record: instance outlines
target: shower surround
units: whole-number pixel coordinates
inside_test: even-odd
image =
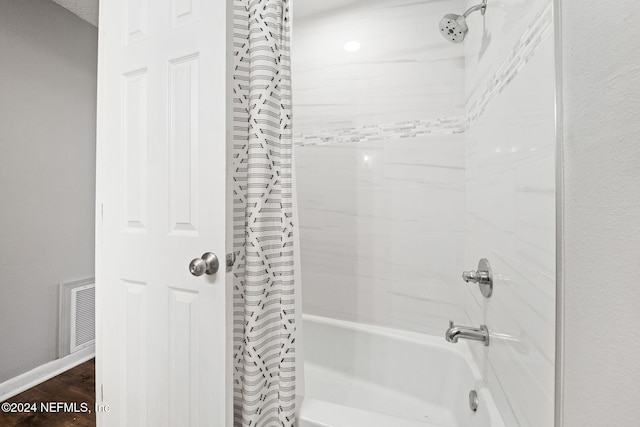
[[[294,136],[302,263],[303,311],[310,314],[440,335],[445,330],[450,317],[462,319],[464,284],[457,278],[463,267],[464,215],[464,56],[463,47],[450,44],[438,34],[438,21],[448,10],[463,8],[462,1],[420,2],[395,0],[364,2],[312,16],[299,15],[304,6],[294,9],[292,54],[293,58]],[[349,40],[361,41],[361,50],[347,53],[342,47]]]
[[[304,314],[429,334],[442,338],[450,319],[462,324],[487,325],[493,334],[490,347],[459,342],[454,346],[469,347],[483,378],[477,387],[487,387],[507,425],[541,427],[553,424],[555,276],[555,92],[551,1],[516,1],[506,4],[489,1],[486,15],[474,14],[468,18],[469,30],[464,44],[451,44],[439,35],[438,22],[447,13],[461,13],[477,2],[418,2],[394,0],[356,3],[314,15],[294,14],[293,62],[296,172],[300,225]],[[483,299],[476,286],[464,285],[459,274],[474,267],[483,256],[490,259],[496,278],[492,299]],[[354,336],[354,357],[367,361],[366,348]],[[342,47],[350,39],[362,43],[359,52],[345,52]],[[438,363],[436,358],[422,358],[425,364]]]
[[[467,115],[465,171],[466,175],[465,266],[470,270],[482,256],[490,259],[496,277],[493,297],[484,300],[473,286],[466,289],[464,305],[470,325],[486,324],[491,332],[503,339],[492,339],[491,347],[470,346],[487,386],[496,400],[507,425],[532,427],[553,426],[554,408],[555,329],[556,191],[555,166],[555,76],[552,4],[550,0],[517,0],[492,9],[489,1],[486,16],[469,16],[470,33],[465,41],[466,99]]]

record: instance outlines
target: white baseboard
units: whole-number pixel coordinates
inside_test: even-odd
[[[6,381],[0,384],[0,403],[51,378],[95,357],[95,345],[91,345],[74,353],[59,359],[50,362],[40,366]]]

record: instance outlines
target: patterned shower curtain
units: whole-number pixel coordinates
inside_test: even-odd
[[[292,156],[289,0],[234,0],[234,47],[235,61],[234,84],[234,249],[239,256],[234,269],[234,426],[270,427],[295,425],[295,342],[292,192]]]

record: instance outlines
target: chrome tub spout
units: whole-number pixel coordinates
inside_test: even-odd
[[[447,342],[457,343],[459,339],[465,339],[483,342],[485,346],[489,346],[489,332],[486,326],[482,325],[478,328],[454,325],[453,321],[450,321],[450,325],[445,334],[445,338]]]

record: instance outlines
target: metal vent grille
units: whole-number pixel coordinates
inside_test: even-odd
[[[60,358],[75,352],[86,347],[90,346],[95,343],[95,289],[94,278],[74,282],[61,284],[60,291],[59,349],[58,353]]]
[[[95,284],[88,287],[77,288],[72,291],[73,298],[72,305],[72,309],[75,308],[75,313],[72,312],[72,317],[75,321],[74,331],[72,329],[71,352],[79,349],[94,342],[95,338]]]

